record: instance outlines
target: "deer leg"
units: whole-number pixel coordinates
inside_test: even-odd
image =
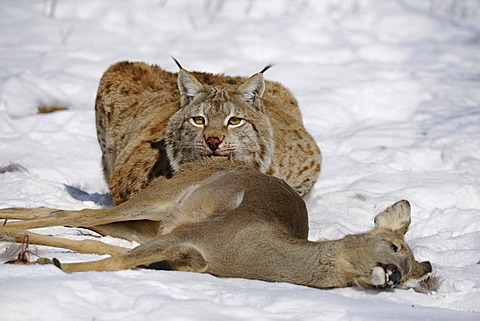
[[[0,210],[0,220],[4,219],[5,223],[0,221],[0,226],[15,228],[14,227],[26,230],[33,228],[49,226],[53,226],[52,217],[55,217],[55,225],[61,225],[62,221],[57,216],[70,214],[72,219],[74,215],[71,211],[63,211],[55,209],[54,208],[8,208]],[[100,225],[88,226],[83,226],[104,236],[108,235],[142,243],[156,236],[161,224],[158,222],[147,220],[132,221],[117,222]],[[82,215],[87,215],[94,216],[96,212],[92,210],[81,212]],[[7,219],[21,220],[24,222],[7,222]]]
[[[8,208],[0,209],[0,219],[4,219],[29,220],[43,218],[48,217],[53,212],[58,210],[50,208],[44,207],[39,208]]]
[[[138,266],[152,264],[158,262],[166,261],[177,270],[203,272],[206,268],[206,262],[202,254],[196,249],[189,245],[185,244],[179,243],[173,234],[165,234],[138,246],[125,254],[115,255],[101,260],[90,262],[61,264],[61,269],[67,272],[104,271],[114,271],[132,268]]]
[[[113,222],[147,220],[162,221],[166,219],[168,215],[172,210],[172,204],[159,202],[143,203],[141,207],[134,201],[131,205],[128,201],[112,208],[100,209],[85,209],[77,211],[62,210],[47,208],[24,209],[18,208],[0,210],[0,219],[16,219],[24,221],[5,222],[4,225],[13,228],[18,228],[27,229],[54,226],[83,227],[89,227],[108,224]]]
[[[132,221],[116,222],[103,225],[98,225],[89,227],[87,228],[98,233],[105,236],[107,235],[109,236],[121,238],[130,241],[134,241],[140,243],[144,243],[152,239],[157,236],[162,225],[161,222],[157,222],[148,220],[140,220],[136,221]]]
[[[72,227],[87,226],[98,221],[98,224],[102,224],[102,218],[104,222],[106,216],[110,209],[98,210],[85,209],[78,211],[71,211],[45,208],[27,209],[22,209],[18,208],[11,211],[8,209],[3,210],[0,216],[3,219],[8,219],[23,220],[11,222],[5,221],[2,226],[12,228],[27,229],[54,226],[70,226]]]
[[[18,243],[24,242],[25,235],[28,235],[28,240],[29,244],[41,245],[67,249],[86,254],[97,254],[102,255],[107,254],[111,255],[124,254],[130,250],[127,248],[121,247],[104,243],[96,240],[74,240],[38,234],[21,229],[11,228],[0,228],[0,235],[4,240],[9,241],[11,237]]]
[[[0,219],[5,219],[3,226],[10,228],[14,228],[26,230],[34,228],[53,226],[83,227],[94,231],[103,235],[108,235],[142,243],[147,241],[156,236],[163,222],[167,220],[168,215],[172,210],[171,202],[167,198],[167,201],[159,201],[142,202],[141,206],[134,202],[130,204],[129,201],[112,208],[102,209],[97,210],[93,209],[85,209],[78,211],[61,210],[49,208],[8,208],[0,210]],[[7,219],[22,220],[11,222]]]
[[[48,208],[12,208],[0,210],[0,219],[8,219],[23,220],[11,222],[6,221],[0,224],[6,227],[26,230],[34,228],[63,225],[73,227],[84,227],[94,231],[104,236],[108,235],[142,243],[156,236],[160,228],[162,222],[156,221],[162,219],[166,220],[167,213],[161,210],[157,212],[152,220],[141,219],[141,215],[135,215],[135,209],[128,211],[119,206],[114,208],[101,210],[96,210],[66,211]],[[125,221],[121,219],[132,219],[132,215],[137,220]],[[151,215],[145,214],[146,218]],[[104,217],[99,217],[101,213]]]

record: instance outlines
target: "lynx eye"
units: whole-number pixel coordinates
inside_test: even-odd
[[[230,126],[237,127],[243,125],[245,121],[241,118],[237,117],[231,117],[230,119],[229,117],[228,124]]]
[[[203,127],[205,124],[205,118],[202,116],[195,116],[191,118],[190,121],[191,124],[197,127]]]

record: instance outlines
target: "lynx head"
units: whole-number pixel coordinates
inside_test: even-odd
[[[255,164],[262,172],[266,172],[271,164],[274,145],[272,127],[263,107],[262,97],[265,89],[265,83],[263,73],[267,68],[249,78],[240,85],[235,87],[201,84],[195,77],[180,66],[178,77],[178,86],[180,93],[180,108],[170,119],[166,129],[166,150],[169,161],[174,171],[178,170],[182,163],[197,160],[207,156],[218,157],[227,157]]]
[[[403,200],[394,204],[375,217],[375,228],[367,233],[346,236],[344,245],[345,251],[341,258],[343,262],[342,266],[355,284],[363,288],[405,287],[414,288],[429,277],[432,267],[429,261],[417,262],[410,248],[404,240],[404,235],[407,231],[410,224],[410,205],[408,201]]]

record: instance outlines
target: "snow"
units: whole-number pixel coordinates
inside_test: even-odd
[[[364,291],[354,288],[322,290],[300,286],[168,271],[137,270],[67,274],[52,266],[0,265],[0,320],[322,320],[480,320],[480,2],[473,0],[371,0],[334,0],[178,1],[25,0],[0,2],[0,168],[14,163],[21,166],[18,171],[0,174],[0,208],[16,206],[29,207],[49,206],[68,209],[101,208],[108,190],[100,166],[101,155],[96,138],[93,107],[99,79],[110,64],[121,60],[142,61],[157,64],[170,71],[178,70],[169,55],[176,57],[186,69],[249,76],[272,62],[277,64],[264,75],[267,79],[281,82],[293,91],[303,111],[305,124],[322,149],[324,162],[321,176],[307,200],[310,218],[310,239],[332,239],[371,229],[374,215],[397,200],[408,199],[412,205],[412,224],[406,236],[418,260],[429,260],[444,282],[438,291],[427,295],[408,290]],[[30,246],[37,255],[72,261],[98,259],[93,255],[82,255],[59,249]],[[38,115],[35,110],[39,104],[69,106],[67,111]],[[80,231],[52,227],[47,233],[77,237]],[[124,244],[121,240],[104,238],[111,243]],[[10,244],[0,243],[1,251]]]

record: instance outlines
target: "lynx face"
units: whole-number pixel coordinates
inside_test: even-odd
[[[262,74],[256,74],[236,88],[219,87],[200,84],[194,77],[184,70],[180,70],[178,83],[181,95],[180,109],[171,118],[166,129],[166,152],[173,170],[178,170],[181,164],[210,156],[215,157],[226,157],[255,164],[262,172],[266,172],[271,163],[274,146],[272,127],[263,109],[261,97],[264,90],[264,83]]]

